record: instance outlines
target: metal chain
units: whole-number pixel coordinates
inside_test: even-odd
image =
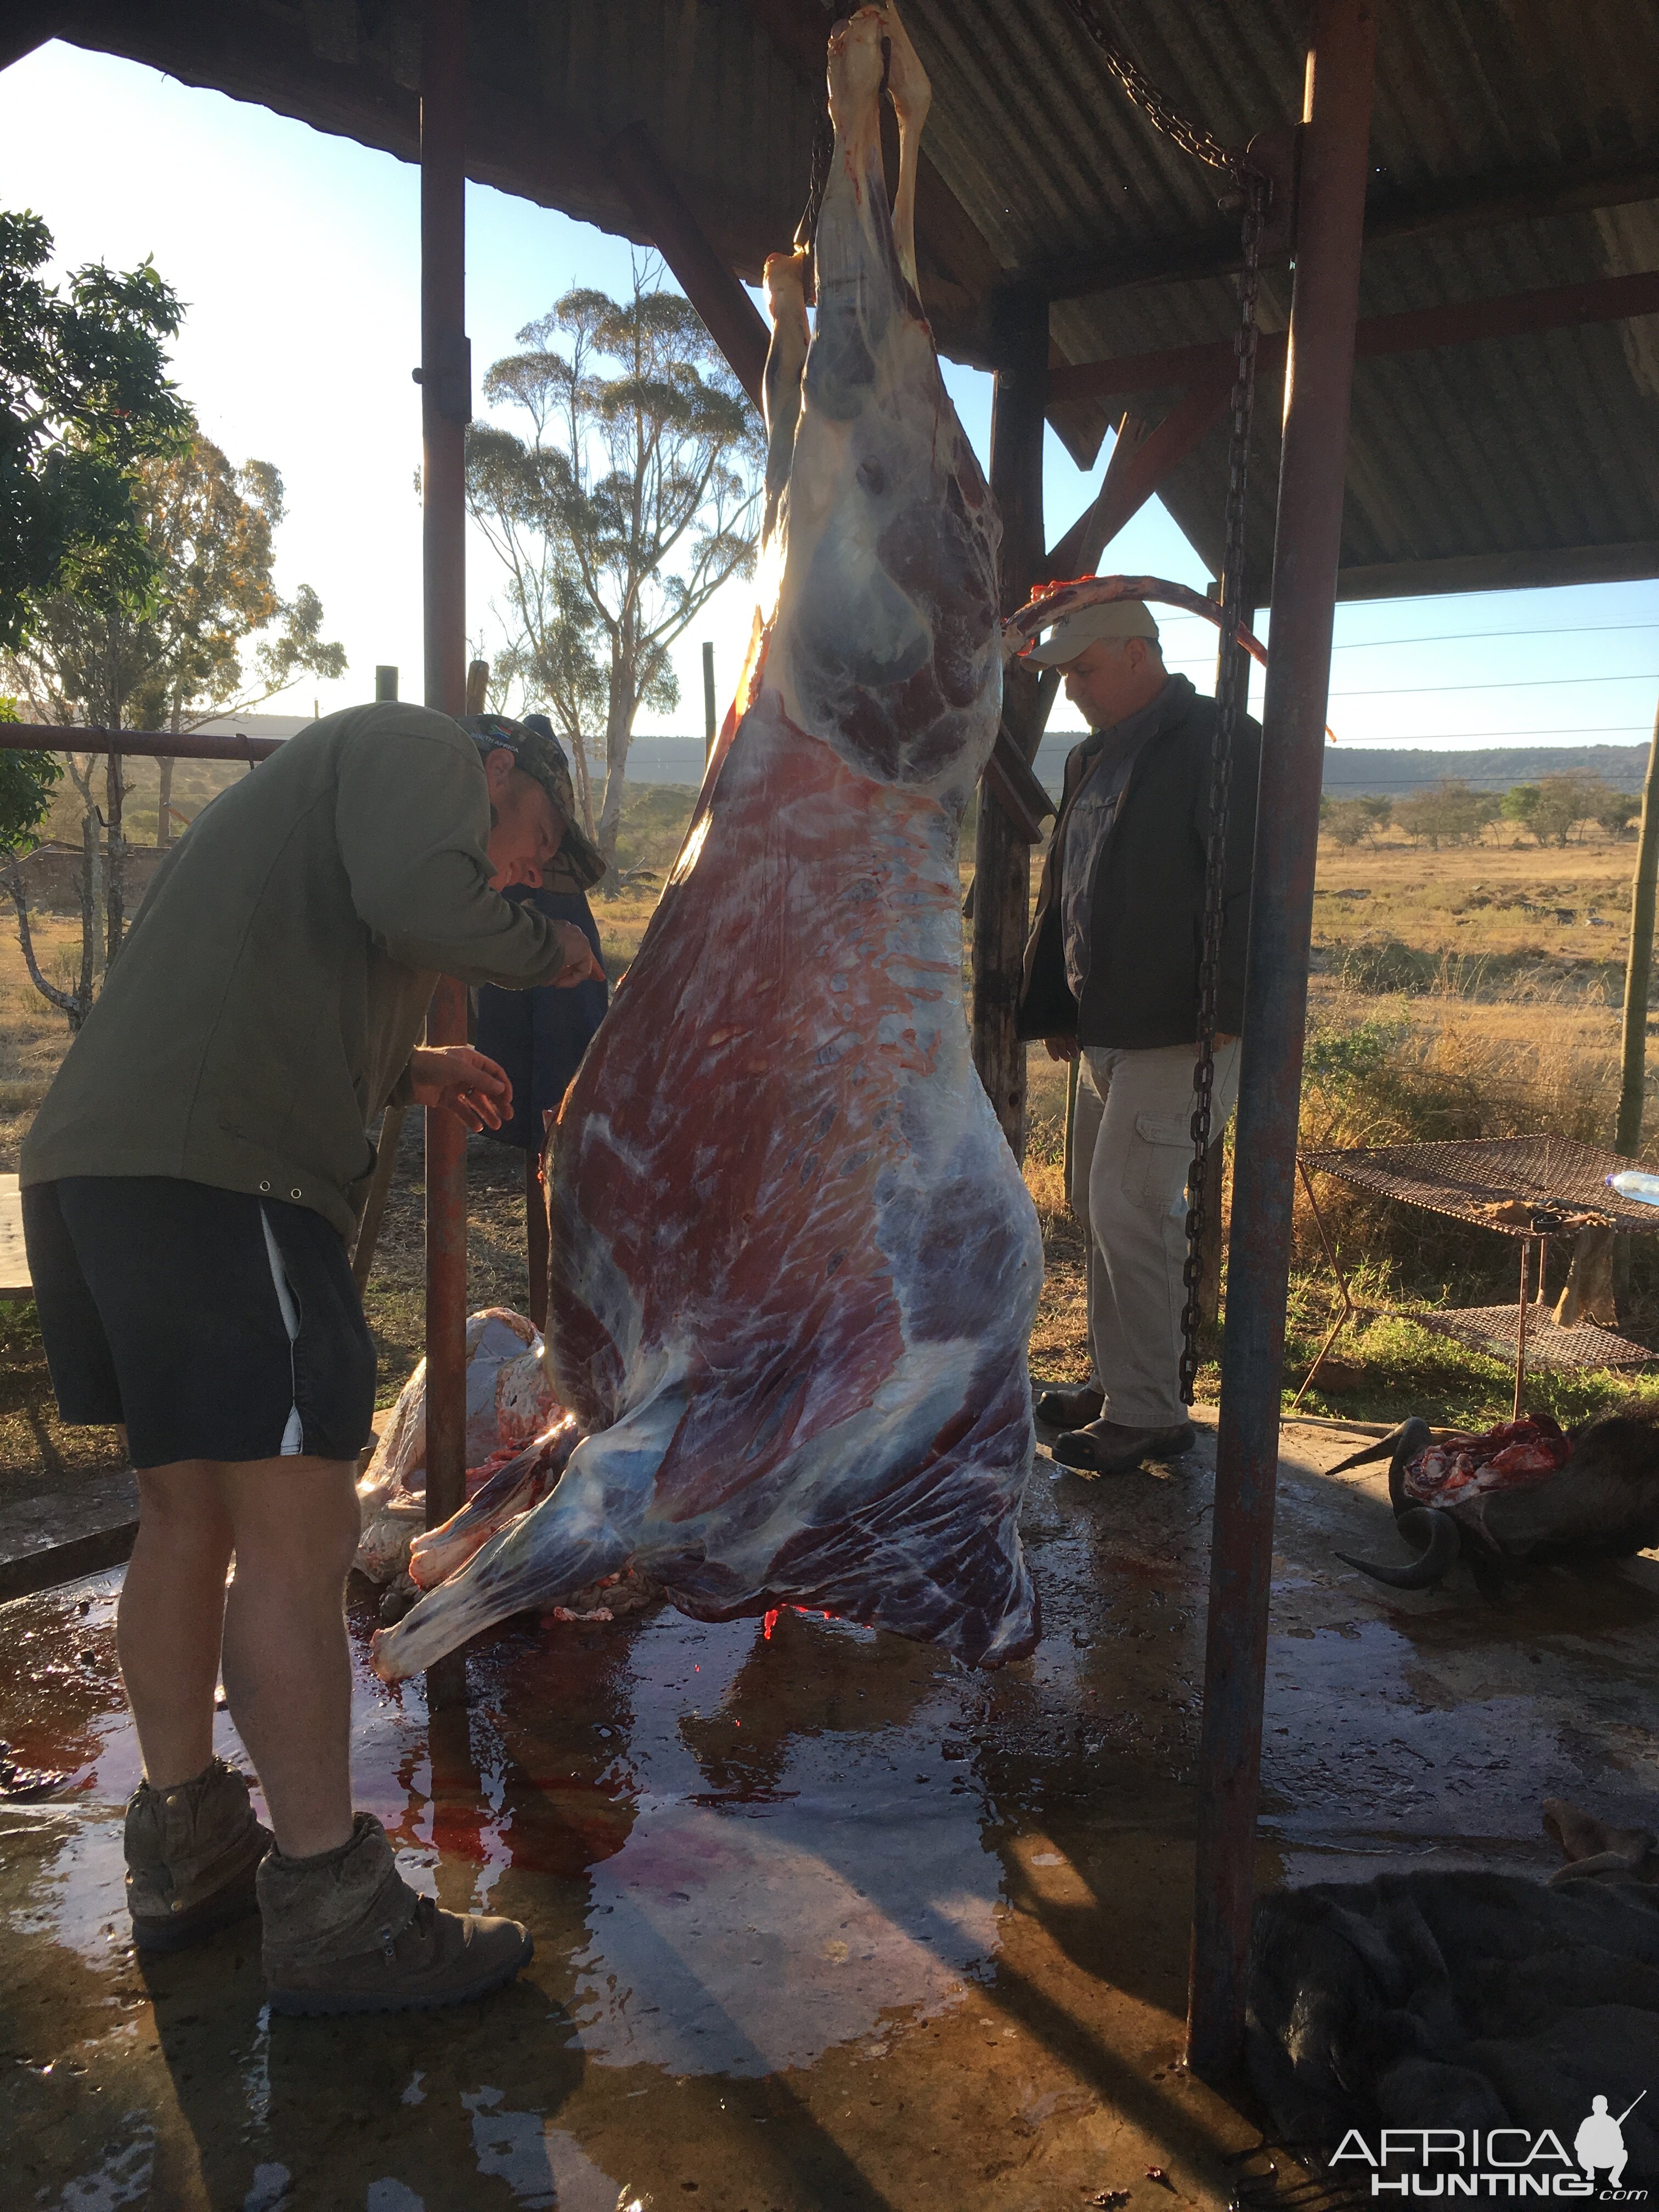
[[[1194,1151],[1188,1173],[1180,1388],[1183,1402],[1193,1403],[1200,1361],[1200,1297],[1206,1224],[1204,1193],[1206,1158],[1212,1142],[1215,1039],[1222,947],[1227,838],[1234,741],[1248,697],[1249,661],[1237,642],[1242,617],[1249,453],[1253,410],[1259,276],[1268,190],[1266,178],[1249,169],[1241,178],[1245,201],[1230,439],[1216,712],[1212,745],[1203,931],[1199,976],[1199,1036],[1191,1132]]]
[[[1229,147],[1176,110],[1133,61],[1113,43],[1097,18],[1089,0],[1073,0],[1073,8],[1086,32],[1100,51],[1108,69],[1130,98],[1141,107],[1162,134],[1204,164],[1228,171],[1245,187],[1249,178],[1258,173],[1243,150]]]
[[[1231,401],[1216,714],[1211,753],[1205,894],[1199,976],[1198,1054],[1191,1131],[1194,1152],[1188,1173],[1180,1389],[1183,1402],[1193,1403],[1200,1362],[1200,1297],[1206,1226],[1203,1183],[1212,1132],[1214,1049],[1222,944],[1227,832],[1235,733],[1248,696],[1248,661],[1236,642],[1241,621],[1249,441],[1252,422],[1260,265],[1271,182],[1246,151],[1228,146],[1182,116],[1107,35],[1089,0],[1072,0],[1076,13],[1114,78],[1162,133],[1194,158],[1231,176],[1243,199],[1243,259],[1235,337],[1236,371]]]

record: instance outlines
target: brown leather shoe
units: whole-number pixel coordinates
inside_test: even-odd
[[[1149,1459],[1175,1457],[1192,1447],[1196,1433],[1189,1422],[1161,1428],[1134,1428],[1101,1419],[1062,1436],[1053,1448],[1053,1456],[1063,1464],[1089,1475],[1131,1472]]]
[[[520,1924],[505,1918],[447,1912],[403,1881],[380,1822],[360,1813],[347,1844],[313,1857],[290,1858],[274,1847],[258,1871],[258,1895],[264,1922],[264,1961],[271,2010],[286,2014],[328,2015],[435,2008],[478,1997],[511,1979],[532,1955],[532,1938]]]
[[[1097,1386],[1085,1385],[1066,1389],[1047,1390],[1039,1395],[1034,1404],[1035,1417],[1046,1425],[1061,1431],[1075,1430],[1099,1419],[1103,1408],[1103,1394]]]
[[[257,1911],[256,1870],[273,1838],[252,1814],[246,1778],[216,1756],[199,1775],[161,1791],[143,1782],[127,1803],[125,1822],[126,1894],[137,1947],[142,1951],[174,1951],[189,1946]]]

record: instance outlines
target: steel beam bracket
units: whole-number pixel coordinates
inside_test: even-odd
[[[439,344],[437,360],[431,365],[436,410],[444,419],[470,422],[473,416],[471,390],[471,359],[470,337],[459,333]],[[412,381],[423,386],[428,380],[425,364],[411,370]]]
[[[1300,122],[1277,125],[1255,135],[1245,149],[1250,162],[1269,179],[1270,191],[1263,231],[1262,249],[1264,257],[1271,258],[1294,253],[1301,153],[1306,125]]]

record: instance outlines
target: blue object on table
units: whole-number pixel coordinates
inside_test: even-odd
[[[495,1140],[526,1151],[541,1151],[544,1113],[557,1109],[608,1006],[608,984],[589,981],[562,989],[549,985],[516,991],[483,985],[477,991],[477,1048],[503,1067],[514,1085],[514,1115],[498,1129],[483,1132]],[[587,938],[597,957],[600,956],[599,935],[584,893],[516,887],[506,895],[515,901],[532,900],[538,911],[552,920],[575,924]]]
[[[1629,1169],[1606,1177],[1607,1185],[1620,1194],[1645,1204],[1659,1206],[1659,1175]]]

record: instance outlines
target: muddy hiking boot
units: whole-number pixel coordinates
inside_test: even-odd
[[[379,1820],[360,1813],[348,1843],[316,1856],[295,1859],[273,1848],[259,1869],[258,1887],[264,1923],[264,1963],[271,2010],[288,2014],[335,2014],[428,2009],[475,1999],[511,1979],[532,1956],[532,1938],[520,1923],[500,1917],[447,1912],[410,1887],[397,1871],[392,1847]]]
[[[246,1779],[216,1756],[200,1774],[161,1791],[143,1782],[127,1803],[125,1833],[126,1897],[137,1946],[142,1951],[173,1951],[187,1947],[257,1911],[256,1870],[273,1838],[252,1814]]]

